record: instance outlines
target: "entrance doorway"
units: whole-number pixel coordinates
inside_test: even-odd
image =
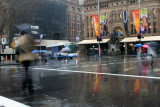
[[[119,36],[124,36],[124,33],[122,28],[120,27],[116,27],[113,32],[115,31],[118,32],[118,36],[121,37]]]

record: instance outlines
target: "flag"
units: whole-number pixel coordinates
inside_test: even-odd
[[[135,28],[138,34],[140,32],[139,21],[139,10],[133,10],[132,13],[134,24]]]
[[[96,34],[96,36],[99,36],[99,20],[98,15],[92,15],[92,17],[93,21]]]

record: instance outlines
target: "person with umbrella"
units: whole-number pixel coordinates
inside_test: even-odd
[[[22,25],[17,25],[17,29],[20,30],[21,37],[20,37],[18,41],[19,41],[18,46],[17,44],[16,51],[17,55],[21,56],[20,57],[20,61],[23,65],[25,68],[26,74],[28,71],[28,67],[29,67],[31,62],[35,60],[35,56],[32,51],[34,50],[33,45],[34,47],[35,42],[34,44],[34,40],[33,38],[30,34],[31,30],[30,29],[30,25],[28,24],[20,24]]]

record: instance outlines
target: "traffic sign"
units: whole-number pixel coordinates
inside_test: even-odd
[[[6,38],[2,38],[2,45],[5,45],[7,41],[6,42]]]

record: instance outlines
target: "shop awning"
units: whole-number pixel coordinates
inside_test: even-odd
[[[160,41],[160,36],[144,36],[144,38],[141,38],[142,43],[143,42],[148,41]],[[135,42],[140,40],[136,37],[126,37],[120,42]]]
[[[90,44],[98,44],[99,42],[97,40],[98,39],[93,39],[89,40],[84,40],[77,43],[75,44],[79,45]],[[100,42],[101,43],[106,43],[111,39],[102,39],[104,40]]]
[[[42,40],[40,45],[40,40],[35,40],[35,46],[42,46],[51,47],[64,45],[65,43],[69,43],[69,41],[67,40]]]

